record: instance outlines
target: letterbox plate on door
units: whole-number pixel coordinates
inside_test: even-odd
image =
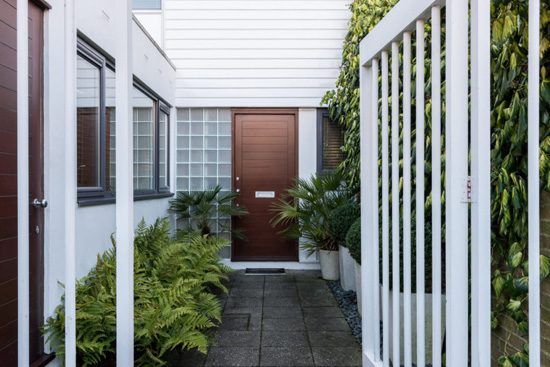
[[[273,191],[256,191],[255,194],[255,198],[275,198],[275,192]]]

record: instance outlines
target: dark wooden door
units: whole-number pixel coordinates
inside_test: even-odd
[[[270,223],[272,216],[271,205],[284,191],[292,185],[292,179],[297,176],[297,112],[293,110],[274,110],[270,111],[248,110],[233,110],[233,190],[240,190],[239,204],[245,206],[249,214],[240,219],[233,219],[233,228],[243,228],[247,240],[234,240],[232,248],[232,261],[298,261],[298,248],[297,241],[287,241],[277,233],[283,228],[273,228]]]
[[[0,366],[17,366],[17,148],[16,144],[17,134],[16,42],[16,16],[15,1],[0,0]],[[29,1],[29,154],[30,173],[29,186],[31,203],[35,198],[42,199],[44,195],[43,188],[43,19],[43,9]],[[43,250],[44,216],[43,209],[36,209],[30,204],[30,240],[29,244],[30,266],[30,361],[36,361],[43,353],[43,342],[39,328],[43,323]]]

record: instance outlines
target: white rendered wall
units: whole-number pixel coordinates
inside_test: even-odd
[[[318,107],[322,96],[328,90],[334,88],[341,61],[343,40],[348,30],[347,23],[351,15],[348,5],[352,0],[260,0],[256,1],[244,0],[164,0],[164,50],[177,67],[176,102],[177,107]]]
[[[163,47],[163,42],[164,38],[163,33],[164,30],[163,25],[163,12],[160,10],[136,10],[132,13],[144,27],[154,40],[160,47]]]
[[[63,57],[64,53],[64,0],[51,0],[52,10],[46,12],[45,27],[45,90],[44,111],[45,197],[49,203],[45,213],[45,272],[44,307],[45,317],[50,316],[58,304],[64,291],[58,282],[65,283],[64,274],[64,214],[65,191],[64,182],[64,138],[60,132],[64,131],[64,100],[59,97],[64,95],[64,84],[65,70]],[[115,230],[115,204],[104,205],[78,208],[76,220],[76,275],[79,279],[84,276],[96,262],[97,255],[110,247],[110,236]],[[170,104],[175,105],[174,81],[175,70],[167,58],[135,22],[133,31],[133,70],[136,77]],[[98,0],[94,1],[78,0],[76,6],[76,22],[79,32],[96,44],[106,53],[116,58],[115,40],[113,36],[115,32],[115,3],[109,0]],[[134,215],[136,225],[143,217],[149,224],[159,217],[167,216],[168,199],[160,199],[135,202]],[[175,135],[175,126],[171,123],[170,134]],[[174,173],[174,164],[171,160],[170,175]]]
[[[300,109],[298,118],[299,122],[298,145],[299,143],[299,177],[303,179],[308,179],[317,172],[317,109]],[[304,250],[300,249],[300,262],[318,262],[317,254],[308,257]]]

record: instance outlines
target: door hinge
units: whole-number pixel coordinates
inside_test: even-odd
[[[464,180],[462,197],[461,200],[462,203],[471,203],[473,202],[472,197],[472,180],[471,176],[467,176]]]

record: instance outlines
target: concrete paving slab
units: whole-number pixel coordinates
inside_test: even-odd
[[[251,366],[257,366],[259,363],[259,355],[260,351],[259,348],[229,347],[212,347],[209,351],[205,366],[214,367]]]
[[[260,366],[313,366],[313,359],[311,351],[309,347],[262,347]]]
[[[262,331],[261,343],[262,347],[294,347],[309,346],[309,341],[307,333],[303,331]]]

